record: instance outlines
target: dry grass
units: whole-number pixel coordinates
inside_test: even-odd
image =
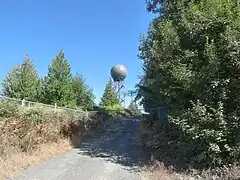
[[[90,126],[93,122],[99,125],[99,119],[96,115],[94,121],[90,121],[82,116],[78,117],[68,114],[50,111],[46,111],[38,108],[22,109],[17,106],[4,102],[0,104],[0,168],[0,179],[13,175],[15,171],[21,168],[38,163],[68,150],[73,146],[78,137],[77,141],[94,129]]]
[[[142,173],[142,179],[145,180],[177,180],[176,177],[168,172],[164,171],[161,169],[157,170],[156,170],[152,172],[150,171],[148,172],[146,171]]]
[[[162,163],[158,162],[160,161],[153,160],[152,165],[150,166],[146,166],[143,170],[141,174],[142,179],[145,180],[185,180],[186,177],[186,180],[187,180],[187,176],[185,177],[179,174],[174,173],[167,167]]]
[[[60,127],[51,123],[34,124],[34,123],[25,119],[17,119],[19,120],[11,119],[7,119],[0,127],[0,168],[0,179],[8,177],[14,174],[14,172],[20,168],[35,164],[39,162],[43,161],[51,157],[59,154],[68,150],[72,147],[71,135],[73,135],[78,131],[84,131],[81,125],[79,126],[75,126],[74,132],[72,128],[74,123],[71,120],[63,121]],[[67,134],[65,136],[60,132],[64,132]]]
[[[41,145],[37,150],[31,153],[17,152],[11,154],[10,153],[8,157],[4,159],[0,158],[0,179],[5,179],[3,178],[14,176],[14,172],[22,168],[39,163],[40,162],[48,159],[51,157],[58,155],[71,149],[72,147],[69,141],[67,140],[59,140],[58,142],[54,143],[49,143]]]
[[[157,161],[156,160],[153,164],[153,165],[145,167],[142,172],[141,175],[142,176],[142,180],[240,180],[240,166],[238,165],[233,165],[230,167],[224,167],[212,169],[203,170],[191,169],[178,173],[173,170],[168,168],[164,164]]]
[[[17,121],[15,118],[5,120],[5,122],[1,124],[0,129],[0,169],[0,179],[2,179],[13,175],[15,171],[21,168],[38,163],[68,150],[72,148],[72,136],[78,134],[81,136],[85,130],[82,124],[77,125],[70,119],[65,119],[58,122],[62,123],[55,124],[50,122],[44,123],[35,123],[24,118],[20,117]],[[58,117],[52,117],[55,118],[60,118]]]

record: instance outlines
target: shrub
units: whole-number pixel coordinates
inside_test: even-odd
[[[203,105],[198,100],[196,104],[192,103],[192,108],[183,113],[177,118],[171,118],[172,122],[179,127],[179,128],[190,141],[190,142],[194,142],[195,146],[196,146],[194,154],[195,154],[194,161],[197,163],[208,163],[213,166],[220,165],[233,162],[239,159],[239,151],[235,150],[239,148],[239,140],[234,137],[233,134],[238,131],[238,126],[235,121],[230,121],[229,118],[225,114],[223,108],[223,104],[219,103],[218,110],[205,105]]]
[[[239,161],[240,151],[238,134],[240,123],[239,125],[238,119],[234,119],[234,116],[226,116],[222,103],[218,103],[218,108],[214,108],[204,105],[199,101],[192,103],[192,107],[185,111],[184,111],[173,117],[169,117],[169,122],[168,127],[161,123],[158,127],[154,121],[145,119],[142,122],[142,139],[145,145],[155,149],[155,157],[162,160],[166,160],[167,163],[176,165],[180,163],[182,167],[189,167],[191,166],[200,168],[209,167],[215,167],[233,163]]]
[[[15,117],[17,116],[19,112],[19,108],[17,107],[19,107],[16,103],[10,102],[6,100],[1,100],[0,105],[0,117],[4,118]]]

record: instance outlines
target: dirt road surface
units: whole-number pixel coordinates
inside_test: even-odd
[[[142,148],[135,140],[140,126],[140,121],[135,119],[119,119],[106,131],[102,131],[86,139],[78,146],[77,146],[72,150],[60,156],[51,159],[47,161],[31,167],[26,168],[18,173],[14,180],[140,180],[139,170],[146,162],[148,158],[145,151]]]

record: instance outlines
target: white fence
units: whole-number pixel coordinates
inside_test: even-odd
[[[64,112],[71,113],[76,115],[87,116],[88,118],[89,113],[88,111],[78,110],[68,108],[64,107],[60,107],[56,105],[58,104],[52,105],[40,103],[29,101],[22,99],[24,100],[14,99],[16,98],[11,98],[4,96],[0,96],[0,101],[2,100],[10,102],[18,105],[24,108],[39,108],[48,110],[52,110],[56,112]]]

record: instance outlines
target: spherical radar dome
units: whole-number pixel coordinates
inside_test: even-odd
[[[114,65],[111,70],[111,76],[114,81],[123,81],[126,77],[128,72],[127,68],[123,65],[119,64],[115,65]]]

